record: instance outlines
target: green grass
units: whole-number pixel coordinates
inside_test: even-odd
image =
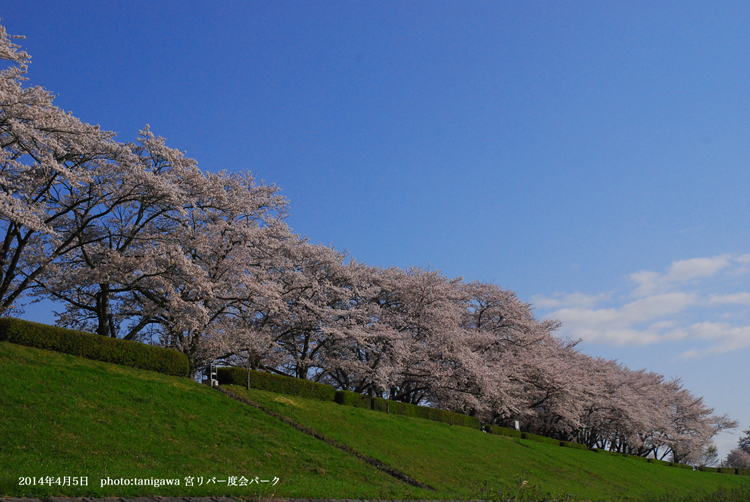
[[[295,498],[426,498],[427,492],[409,486],[327,444],[301,433],[257,410],[230,399],[217,391],[186,379],[0,342],[0,496],[117,496],[168,495],[199,496],[222,495],[248,497],[257,495]],[[184,487],[100,487],[100,478],[178,478],[183,486],[185,476],[204,477],[204,486]],[[48,486],[19,487],[18,477],[88,476],[89,488]],[[226,480],[231,476],[266,479],[280,478],[276,486],[227,487],[226,483],[209,485],[207,479],[214,476]]]
[[[655,496],[679,493],[713,492],[719,488],[750,487],[750,477],[705,473],[646,463],[642,460],[585,451],[483,433],[462,427],[377,412],[292,396],[282,396],[264,391],[228,386],[230,390],[301,423],[322,434],[349,445],[361,452],[407,473],[420,481],[436,488],[442,497],[465,498],[478,496],[478,487],[486,486],[496,491],[512,491],[526,480],[526,487],[536,487],[537,491],[555,496],[566,493],[580,500],[643,500]]]
[[[750,477],[697,472],[648,464],[642,461],[482,433],[473,429],[297,397],[231,386],[230,390],[438,489],[434,492],[409,486],[345,452],[302,433],[263,412],[191,380],[0,342],[0,496],[208,496],[365,499],[500,499],[499,490],[539,499],[545,494],[573,494],[577,500],[644,500],[658,495],[706,493],[718,490],[750,489]],[[18,477],[88,476],[89,487],[18,486]],[[181,487],[138,486],[100,487],[100,478],[179,478]],[[276,486],[226,487],[226,483],[210,485],[205,482],[211,477],[226,480],[228,476],[280,480]],[[184,487],[185,476],[204,477],[204,486]]]

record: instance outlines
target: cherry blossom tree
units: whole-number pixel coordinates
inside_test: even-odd
[[[383,321],[385,313],[381,308],[381,301],[389,289],[390,270],[385,270],[375,267],[369,267],[351,260],[342,268],[347,289],[345,311],[336,319],[340,329],[331,332],[326,346],[321,354],[320,362],[323,373],[319,381],[331,384],[342,389],[382,397],[392,382],[396,368],[393,364],[395,347],[403,341],[395,330]]]
[[[528,430],[535,429],[541,432],[544,421],[550,422],[545,428],[552,428],[551,422],[561,422],[563,415],[575,423],[575,400],[570,393],[575,390],[569,383],[574,380],[566,356],[572,349],[572,344],[556,339],[551,334],[559,325],[554,321],[538,321],[534,318],[531,306],[520,301],[514,293],[492,284],[473,282],[463,286],[464,302],[461,326],[469,336],[467,345],[472,353],[478,356],[475,363],[465,368],[472,368],[472,379],[463,378],[464,383],[471,381],[475,396],[481,396],[478,411],[485,413],[488,422],[509,426],[516,420],[523,422]]]
[[[403,271],[393,268],[386,271],[387,288],[383,289],[379,301],[382,314],[380,320],[394,333],[388,364],[392,369],[392,375],[385,395],[390,399],[416,404],[433,402],[439,397],[434,393],[450,385],[450,378],[461,365],[460,354],[465,348],[460,344],[461,336],[460,318],[461,314],[461,304],[460,279],[448,279],[437,271],[420,268],[413,268]]]
[[[105,193],[97,184],[114,176],[115,166],[108,160],[118,155],[120,147],[111,140],[113,134],[100,131],[98,127],[86,124],[53,105],[53,95],[40,87],[27,87],[23,85],[29,57],[11,42],[4,28],[0,27],[0,58],[11,62],[11,66],[0,72],[0,141],[2,148],[0,155],[0,233],[2,237],[0,248],[0,316],[10,313],[21,297],[49,272],[49,267],[92,238],[89,231],[94,223],[107,216],[109,210],[99,205]]]
[[[285,356],[278,368],[269,368],[272,372],[318,381],[325,376],[324,351],[337,339],[342,339],[351,324],[350,320],[352,291],[347,268],[345,264],[346,254],[329,247],[311,244],[302,239],[295,241],[289,240],[287,246],[280,248],[274,278],[279,289],[282,308],[268,312],[264,319],[264,327]]]
[[[141,134],[137,144],[122,145],[119,155],[112,161],[113,171],[108,177],[97,178],[85,185],[88,193],[98,193],[97,206],[102,215],[90,224],[84,234],[78,236],[76,248],[54,264],[45,278],[38,279],[35,289],[38,296],[45,296],[66,302],[66,312],[59,315],[58,324],[68,327],[91,331],[116,338],[122,323],[136,314],[123,309],[125,295],[158,272],[152,266],[157,262],[163,264],[162,274],[171,268],[171,263],[165,262],[164,257],[174,255],[167,248],[179,245],[174,237],[180,230],[180,220],[194,203],[205,185],[205,176],[200,172],[192,159],[185,158],[179,151],[166,147],[163,138],[157,138],[146,128]],[[128,339],[135,338],[144,327],[142,322],[128,326],[122,337]],[[75,207],[70,211],[76,221],[85,221],[88,207]],[[144,269],[150,269],[150,274],[144,274]]]
[[[257,325],[263,316],[280,309],[279,285],[275,278],[276,262],[287,242],[297,239],[283,222],[286,210],[286,199],[277,195],[277,187],[257,183],[249,173],[239,174],[205,174],[202,182],[203,190],[194,205],[185,209],[185,214],[167,237],[163,255],[155,256],[137,272],[142,279],[131,290],[125,303],[137,320],[136,325],[149,326],[147,333],[157,336],[163,345],[177,349],[187,354],[192,372],[236,345],[228,339],[240,332],[245,337],[261,331]],[[249,345],[245,342],[243,350],[248,350]]]
[[[746,451],[742,449],[737,448],[730,451],[723,463],[724,466],[729,467],[745,469],[750,469],[750,455]]]

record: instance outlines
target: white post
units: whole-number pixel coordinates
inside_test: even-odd
[[[217,387],[218,385],[217,374],[217,370],[215,365],[211,364],[206,369],[204,375],[205,384],[212,387]]]

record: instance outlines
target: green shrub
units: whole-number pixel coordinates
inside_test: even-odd
[[[186,355],[175,350],[152,346],[137,342],[107,337],[95,334],[12,318],[0,318],[0,340],[22,345],[64,353],[84,358],[101,361],[178,376],[189,376],[189,365]]]
[[[372,409],[378,411],[405,416],[409,416],[416,417],[417,415],[416,407],[407,403],[380,398],[372,398]]]
[[[740,475],[750,476],[750,469],[737,469],[737,474]]]
[[[375,397],[371,397],[357,393],[348,391],[336,391],[335,401],[339,404],[369,409],[387,413],[441,422],[481,430],[482,428],[481,422],[476,418],[461,414],[439,409]]]
[[[716,473],[719,472],[718,469],[718,468],[703,466],[699,466],[698,469],[700,471]]]
[[[730,474],[737,474],[737,469],[733,468],[722,467],[718,468],[718,470],[719,473]]]
[[[287,376],[277,375],[270,373],[250,370],[250,387],[257,389],[283,394],[292,395],[326,401],[333,401],[336,395],[335,389],[331,386]],[[234,385],[247,386],[248,370],[237,367],[218,367],[217,372],[217,379],[220,385]]]
[[[481,430],[482,426],[480,421],[477,418],[462,414],[434,408],[407,404],[408,407],[412,407],[416,410],[416,417],[430,420]]]
[[[369,396],[349,391],[335,391],[335,395],[334,399],[336,403],[343,405],[356,407],[369,409],[373,409],[372,400]]]
[[[486,425],[485,428],[487,431],[493,434],[511,437],[521,438],[521,432],[515,429],[508,428],[491,425]]]

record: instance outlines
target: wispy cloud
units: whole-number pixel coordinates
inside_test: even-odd
[[[611,292],[597,295],[590,295],[579,293],[563,294],[565,293],[556,293],[551,297],[546,297],[542,295],[536,295],[532,296],[532,303],[541,308],[555,308],[578,307],[592,307],[601,302],[609,300],[613,294]]]
[[[710,294],[708,301],[709,305],[726,304],[746,305],[750,305],[750,293],[746,292],[739,292],[741,293],[727,294]]]
[[[691,348],[682,352],[681,357],[692,357],[707,353],[721,353],[750,347],[750,326],[746,311],[737,315],[737,306],[750,306],[750,291],[729,291],[731,279],[750,271],[750,254],[736,256],[725,254],[719,256],[674,261],[666,272],[642,270],[629,275],[631,290],[617,300],[612,292],[597,294],[569,293],[555,293],[552,297],[536,296],[531,299],[538,308],[553,310],[547,317],[559,319],[563,324],[563,334],[590,342],[621,346],[672,343],[700,342],[701,348]],[[738,325],[727,323],[727,319],[737,320]]]
[[[629,275],[630,279],[638,285],[632,293],[633,296],[638,297],[648,296],[658,292],[667,291],[675,287],[695,279],[706,278],[714,276],[722,270],[730,266],[731,255],[725,254],[709,258],[695,258],[673,262],[668,272],[661,274],[655,272],[642,270]]]
[[[671,293],[660,295],[655,295],[630,302],[615,308],[603,308],[599,309],[585,308],[569,308],[556,310],[551,316],[562,321],[564,327],[572,333],[576,338],[619,345],[644,344],[657,342],[659,338],[658,332],[665,327],[663,318],[683,311],[689,307],[698,303],[698,295],[683,293]],[[635,330],[632,326],[649,321],[660,321],[645,330]]]
[[[697,339],[711,342],[711,346],[705,351],[711,353],[724,353],[736,350],[750,347],[750,326],[733,326],[727,323],[705,322],[700,322],[687,327],[674,330],[665,335],[665,339],[670,340]],[[679,357],[693,357],[700,355],[700,351],[693,349],[682,353]]]

